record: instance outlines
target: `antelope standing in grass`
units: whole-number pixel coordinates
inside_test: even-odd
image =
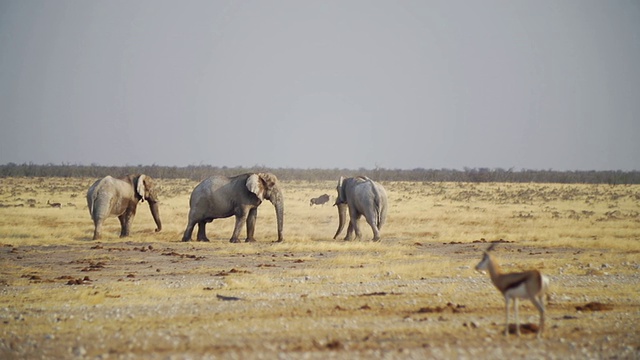
[[[506,305],[505,309],[506,313],[505,336],[508,336],[509,328],[509,308],[510,300],[513,300],[516,324],[516,332],[519,337],[520,333],[518,314],[518,299],[529,299],[535,306],[538,309],[540,318],[537,336],[539,339],[544,331],[545,313],[543,298],[549,286],[549,279],[537,270],[531,270],[520,272],[506,273],[502,273],[500,266],[497,261],[493,258],[489,252],[495,248],[495,242],[483,254],[483,258],[475,268],[478,271],[484,271],[488,270],[492,282],[503,295],[505,299]]]

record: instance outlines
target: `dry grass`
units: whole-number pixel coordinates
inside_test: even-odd
[[[640,186],[516,184],[414,183],[395,182],[386,184],[391,204],[389,219],[384,230],[386,242],[418,241],[423,242],[466,242],[483,238],[490,240],[501,238],[527,245],[541,245],[554,247],[603,248],[631,251],[638,250],[637,240],[640,235]],[[0,201],[2,216],[0,223],[0,234],[6,243],[18,245],[50,243],[53,238],[58,244],[89,240],[92,227],[86,207],[85,192],[94,179],[9,179],[0,179]],[[307,244],[315,249],[339,246],[331,239],[337,226],[336,209],[330,205],[309,207],[309,198],[326,192],[334,196],[335,186],[332,182],[311,183],[293,182],[283,184],[286,200],[286,226],[287,246],[302,248]],[[161,213],[164,229],[156,240],[175,241],[180,239],[186,223],[190,190],[198,183],[186,180],[160,180],[161,194]],[[275,219],[273,208],[268,204],[261,206],[256,236],[265,240],[274,239]],[[141,204],[134,223],[133,236],[152,233],[153,222],[145,204]],[[233,218],[216,220],[208,226],[208,233],[219,241],[229,237],[234,224]],[[116,243],[119,229],[117,218],[106,221],[105,236]],[[365,241],[371,237],[371,231],[363,220],[362,225]],[[61,210],[47,206],[47,200],[63,204]],[[29,201],[35,201],[31,208]]]
[[[329,204],[309,207],[309,199],[325,193],[335,196],[335,182],[283,182],[285,201],[285,243],[272,243],[276,238],[275,212],[269,202],[260,207],[255,244],[229,244],[234,219],[218,219],[207,225],[211,243],[180,242],[186,223],[190,190],[198,183],[186,180],[159,180],[163,231],[158,234],[146,205],[141,203],[129,238],[119,239],[119,223],[114,217],[106,222],[101,243],[91,241],[93,227],[86,206],[85,191],[95,179],[0,179],[0,283],[3,295],[0,299],[0,358],[140,356],[158,358],[174,355],[214,357],[327,357],[495,357],[487,350],[487,340],[510,357],[545,356],[532,351],[525,343],[513,345],[501,338],[503,301],[486,277],[472,271],[488,241],[504,239],[496,253],[506,271],[536,267],[552,277],[551,326],[546,348],[573,357],[575,347],[587,349],[593,357],[628,357],[639,352],[639,321],[640,186],[527,184],[385,183],[390,202],[389,218],[379,243],[369,241],[373,233],[362,220],[363,240],[348,242],[331,239],[337,227],[337,210]],[[595,300],[614,305],[616,310],[599,315],[575,315],[574,306]],[[444,313],[422,314],[420,308],[443,308]],[[238,297],[240,301],[217,301],[216,294]],[[452,313],[445,304],[463,304],[462,311]],[[88,278],[82,285],[66,285],[69,280]],[[530,305],[523,305],[524,314],[535,314]],[[51,208],[46,201],[62,203],[62,208]],[[592,340],[592,346],[581,343],[583,337]]]

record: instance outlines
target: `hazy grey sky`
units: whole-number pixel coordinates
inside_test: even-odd
[[[0,0],[0,164],[15,162],[121,165],[177,165],[254,166],[310,168],[451,168],[476,167],[572,170],[640,170],[640,2],[619,0],[487,1],[375,1],[371,0],[307,1],[132,1]]]

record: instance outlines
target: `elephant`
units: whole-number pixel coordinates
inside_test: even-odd
[[[340,177],[337,187],[338,196],[334,205],[338,207],[339,221],[338,228],[333,238],[336,239],[343,230],[346,220],[346,212],[348,207],[350,217],[348,230],[344,240],[351,240],[354,231],[357,239],[361,237],[361,232],[358,225],[359,218],[364,215],[373,232],[373,241],[380,241],[380,230],[386,221],[388,201],[386,191],[383,186],[364,176],[348,178]]]
[[[254,234],[258,207],[265,199],[272,203],[276,211],[277,223],[278,242],[284,241],[283,234],[284,200],[276,176],[270,173],[246,173],[235,177],[213,176],[204,180],[194,188],[190,197],[190,209],[188,217],[188,223],[181,241],[190,241],[195,225],[198,224],[197,240],[208,242],[204,226],[215,219],[236,216],[235,227],[230,242],[237,243],[242,226],[246,223],[246,242],[255,242]]]
[[[118,179],[108,176],[97,181],[90,187],[87,193],[87,202],[90,214],[93,220],[95,226],[93,240],[97,240],[101,238],[101,231],[104,221],[110,216],[114,215],[118,217],[121,225],[121,230],[120,237],[125,237],[129,236],[131,224],[135,215],[138,203],[147,201],[153,218],[157,227],[154,231],[159,232],[162,228],[158,205],[158,199],[153,179],[149,176],[142,174],[138,175],[126,175],[125,177]]]

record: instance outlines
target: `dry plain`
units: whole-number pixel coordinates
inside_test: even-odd
[[[229,244],[234,219],[216,220],[207,227],[210,243],[180,242],[187,218],[189,194],[196,181],[158,179],[163,230],[157,234],[146,204],[140,204],[130,238],[120,239],[117,218],[107,220],[101,241],[91,241],[93,227],[86,207],[85,192],[95,178],[0,178],[0,359],[88,358],[93,359],[222,359],[271,358],[336,359],[381,358],[392,359],[459,358],[640,359],[640,186],[537,184],[382,182],[389,194],[390,212],[379,243],[370,242],[371,231],[362,220],[364,238],[353,242],[331,239],[337,227],[337,210],[330,205],[309,207],[309,199],[325,193],[335,196],[335,182],[282,182],[285,198],[285,243],[277,243],[274,209],[268,202],[260,206],[255,243]],[[504,301],[487,276],[472,270],[490,241],[501,241],[495,252],[505,271],[537,268],[550,277],[551,287],[547,307],[547,328],[542,340],[531,334],[504,336]],[[520,323],[538,323],[537,313],[531,304],[521,300]],[[51,208],[46,201],[61,203],[61,208]]]

